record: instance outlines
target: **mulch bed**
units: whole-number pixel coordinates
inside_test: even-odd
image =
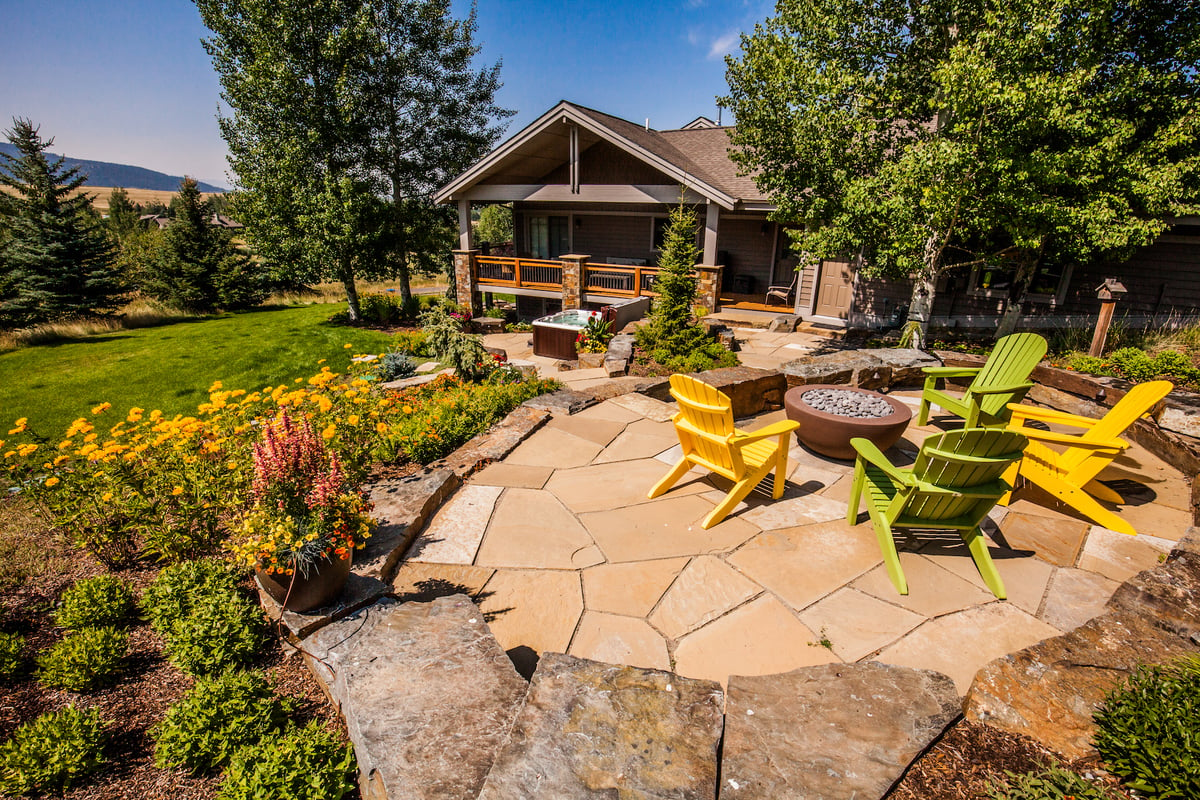
[[[64,633],[55,627],[49,614],[62,591],[74,581],[107,572],[102,566],[76,550],[64,568],[26,581],[21,587],[0,596],[4,630],[25,634],[31,663],[26,675],[11,683],[0,683],[0,741],[7,739],[19,724],[70,704],[98,707],[109,731],[108,763],[79,786],[61,796],[68,800],[210,800],[216,794],[218,777],[192,776],[181,770],[162,770],[153,765],[154,743],[149,730],[193,684],[192,679],[170,664],[163,655],[161,639],[144,622],[129,628],[129,651],[123,675],[113,687],[84,695],[44,688],[33,678],[32,656],[61,639]],[[344,734],[344,726],[297,652],[287,654],[275,638],[255,666],[267,672],[279,693],[301,701],[297,723],[317,718]],[[141,567],[112,573],[132,583],[138,593],[157,575],[157,569]],[[357,791],[347,797],[358,798]]]

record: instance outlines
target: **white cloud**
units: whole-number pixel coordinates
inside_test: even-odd
[[[685,0],[686,6],[691,9],[695,9],[703,7],[707,5],[707,0]]]
[[[708,59],[718,59],[730,53],[734,45],[738,44],[739,38],[739,32],[735,30],[727,33],[715,39],[711,45],[708,54]]]
[[[696,28],[689,28],[687,32],[687,40],[690,45],[697,46],[701,44],[702,38],[701,32]]]

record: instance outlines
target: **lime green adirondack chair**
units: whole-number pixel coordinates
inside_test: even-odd
[[[998,499],[1011,489],[1000,477],[1010,464],[1020,459],[1027,440],[1023,435],[999,429],[968,428],[927,437],[912,468],[896,468],[874,444],[862,437],[850,440],[858,454],[847,516],[849,524],[856,524],[860,500],[864,495],[890,579],[901,595],[908,595],[908,586],[900,564],[892,532],[894,528],[958,531],[967,546],[986,585],[1000,600],[1006,597],[1005,587],[990,557],[980,524]]]
[[[1032,333],[1020,333],[1002,337],[996,344],[984,365],[977,368],[951,367],[928,367],[924,369],[926,376],[917,425],[927,424],[931,402],[965,419],[965,427],[1004,427],[1009,419],[1008,404],[1020,402],[1033,384],[1029,380],[1029,376],[1047,352],[1047,341],[1039,335]],[[938,378],[974,377],[961,399],[936,388]]]

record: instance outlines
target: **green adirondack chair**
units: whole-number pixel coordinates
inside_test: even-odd
[[[996,344],[984,365],[976,368],[952,367],[924,367],[926,375],[917,425],[925,425],[928,421],[929,409],[931,402],[964,419],[966,428],[1006,426],[1010,416],[1007,404],[1020,402],[1032,386],[1029,376],[1047,352],[1047,341],[1039,335],[1032,333],[1019,333],[1002,337]],[[935,387],[939,378],[972,377],[973,380],[961,398],[949,395]]]
[[[893,535],[894,528],[957,531],[965,542],[987,587],[1000,599],[1006,599],[1005,587],[990,557],[980,524],[998,499],[1011,489],[1000,477],[1010,464],[1020,459],[1027,442],[1023,435],[999,429],[969,428],[927,437],[912,468],[896,468],[874,444],[862,437],[850,440],[857,456],[847,517],[849,524],[856,524],[860,499],[865,498],[890,579],[901,595],[908,595],[907,583],[901,567]]]

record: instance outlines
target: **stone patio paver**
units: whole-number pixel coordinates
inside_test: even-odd
[[[439,564],[408,561],[402,563],[392,584],[392,590],[400,601],[417,600],[428,602],[436,596],[446,596],[462,593],[476,600],[495,571],[491,569],[462,564]]]
[[[669,496],[651,504],[581,514],[580,518],[609,562],[613,563],[655,559],[684,555],[698,555],[727,552],[746,541],[758,532],[755,527],[737,518],[729,517],[706,531],[699,524],[713,508],[713,504],[695,495]]]
[[[854,588],[913,611],[926,617],[935,617],[992,601],[995,597],[990,591],[980,588],[939,566],[929,559],[917,553],[900,551],[900,563],[908,585],[909,595],[901,595],[891,581],[883,564],[852,583]]]
[[[649,617],[650,623],[670,639],[677,639],[762,592],[761,586],[746,578],[717,558],[710,556],[694,558],[680,573]]]
[[[891,604],[853,588],[843,587],[801,612],[800,619],[809,628],[830,641],[834,653],[847,662],[858,661],[899,639],[925,621],[925,617]]]
[[[686,676],[716,680],[726,685],[730,674],[772,674],[789,671],[799,667],[841,661],[833,652],[817,643],[817,636],[777,599],[769,595],[764,595],[690,634],[677,644],[674,653],[676,671]]]
[[[748,577],[770,590],[798,611],[810,605],[881,563],[881,556],[873,533],[867,525],[853,530],[843,520],[762,533],[727,558],[728,562]]]
[[[1146,534],[1133,536],[1092,525],[1079,560],[1079,568],[1093,572],[1118,582],[1124,581],[1141,571],[1157,565],[1165,554],[1170,552],[1175,542]]]
[[[476,558],[477,565],[491,567],[568,569],[588,567],[603,561],[591,537],[574,516],[549,492],[526,489],[508,489],[498,502]],[[551,537],[546,534],[547,530],[555,532]],[[536,519],[537,525],[530,524]]]
[[[585,603],[588,610],[642,617],[647,617],[689,560],[685,557],[647,561],[641,561],[622,564],[601,564],[585,569],[582,574]]]
[[[570,416],[577,419],[586,420],[611,421],[625,424],[643,419],[642,415],[635,410],[618,403],[614,399],[590,407]]]
[[[558,468],[566,468],[587,465],[603,448],[596,443],[554,428],[543,428],[517,447],[506,460],[506,463],[522,465]]]
[[[498,462],[488,466],[473,478],[472,483],[481,485],[505,487],[539,489],[543,487],[548,479],[554,471],[552,467],[519,465],[506,462]]]
[[[644,458],[639,460],[590,465],[577,468],[558,470],[544,488],[555,495],[568,508],[577,513],[626,507],[648,502],[647,493],[667,472],[668,468],[655,458]],[[682,478],[666,496],[677,497],[711,490],[711,485],[703,481],[703,472],[693,471]]]
[[[668,403],[637,393],[630,393],[613,399],[609,402],[630,410],[647,419],[657,422],[668,422],[678,410],[674,403]]]
[[[839,520],[846,515],[846,504],[813,494],[798,497],[782,499],[778,501],[767,500],[741,514],[740,518],[764,530],[773,530]]]
[[[1056,568],[1030,554],[1024,554],[993,545],[989,547],[989,552],[1004,583],[1008,602],[1033,615],[1038,615],[1051,577]],[[951,572],[991,596],[964,543],[929,542],[921,547],[920,553],[938,566]]]
[[[497,570],[485,586],[479,605],[494,635],[506,651],[525,646],[538,654],[545,652],[566,652],[583,610],[583,599],[578,572],[571,570],[505,570]]]
[[[1090,527],[1088,523],[1061,516],[1050,516],[1047,509],[1033,509],[1031,503],[1018,500],[1004,518],[1003,536],[1009,546],[1017,550],[1030,550],[1036,552],[1039,557],[1058,566],[1074,567],[1084,540]]]
[[[408,560],[453,564],[471,564],[475,558],[497,500],[504,488],[471,483],[461,487],[442,508],[437,511],[429,524],[410,548]]]
[[[670,662],[665,639],[642,618],[604,613],[589,610],[584,612],[567,654],[573,656],[611,663],[654,669],[670,670]]]
[[[648,420],[642,420],[628,425],[625,430],[610,443],[600,455],[595,458],[594,463],[602,463],[633,460],[644,458],[652,458],[678,445],[679,440],[671,423],[659,423]]]
[[[602,447],[606,446],[623,431],[628,423],[602,419],[581,417],[580,415],[569,415],[555,414],[546,425],[547,428],[560,430],[598,444]]]
[[[930,620],[878,655],[877,660],[887,663],[933,670],[946,674],[953,680],[960,695],[965,694],[976,672],[991,660],[1058,634],[1059,630],[1010,604],[996,601]]]
[[[1118,582],[1098,574],[1080,569],[1058,568],[1049,585],[1040,619],[1064,632],[1076,628],[1104,611],[1106,603],[1119,586]]]

